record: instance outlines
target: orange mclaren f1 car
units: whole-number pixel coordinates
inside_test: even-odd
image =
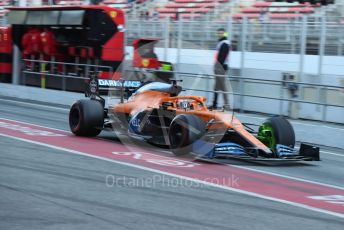
[[[96,79],[91,79],[90,84],[90,92],[86,95],[91,98],[76,101],[71,107],[69,115],[70,130],[77,136],[97,136],[103,129],[108,128],[133,137],[138,137],[143,140],[156,145],[168,147],[177,156],[191,153],[201,158],[207,159],[232,157],[242,159],[248,159],[260,161],[284,161],[319,160],[319,148],[308,145],[302,143],[299,151],[295,151],[295,135],[292,125],[284,118],[279,116],[268,118],[256,131],[247,124],[241,123],[233,114],[222,111],[209,110],[205,105],[206,98],[198,96],[178,96],[183,89],[173,80],[171,84],[158,82],[149,83],[138,88],[126,101],[122,100],[115,105],[104,108],[105,101],[97,94],[98,88]]]

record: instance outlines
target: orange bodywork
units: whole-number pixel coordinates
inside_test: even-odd
[[[169,103],[169,106],[164,108],[170,111],[175,111],[176,115],[181,114],[190,114],[194,115],[198,117],[207,123],[211,121],[212,125],[207,127],[210,129],[221,129],[225,128],[234,130],[238,133],[254,146],[267,152],[270,152],[270,149],[261,142],[254,136],[246,130],[244,126],[234,115],[222,112],[222,111],[209,111],[205,105],[206,98],[197,96],[178,96],[172,97],[167,93],[156,91],[147,91],[136,95],[134,95],[126,102],[118,104],[112,108],[112,112],[116,113],[125,114],[131,116],[141,111],[153,109],[158,109],[162,107],[164,103]],[[179,107],[177,102],[181,100],[192,100],[193,109],[186,110]]]

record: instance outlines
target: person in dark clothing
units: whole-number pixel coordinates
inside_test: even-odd
[[[228,68],[228,59],[231,48],[231,44],[229,40],[227,38],[225,30],[221,28],[217,30],[217,35],[219,39],[216,48],[215,62],[214,66],[215,82],[214,91],[220,91],[227,92],[226,79],[226,75]],[[224,102],[224,109],[229,108],[229,104],[228,95],[224,93],[223,92]],[[214,94],[214,98],[212,108],[215,109],[217,108],[218,93],[216,92]]]

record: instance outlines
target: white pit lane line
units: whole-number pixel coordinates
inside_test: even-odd
[[[65,108],[57,107],[46,105],[37,104],[28,102],[16,101],[17,100],[4,99],[0,98],[0,101],[4,101],[13,103],[15,104],[28,105],[39,108],[46,108],[58,110],[65,111],[69,111],[69,109]]]
[[[251,192],[241,190],[231,187],[222,186],[220,185],[201,180],[194,179],[158,170],[142,166],[124,162],[114,160],[92,155],[86,153],[68,149],[48,144],[38,142],[25,139],[4,134],[0,133],[0,136],[11,138],[16,140],[38,145],[70,153],[102,160],[118,164],[143,170],[161,174],[177,178],[194,182],[226,190],[259,198],[263,199],[277,202],[290,205],[301,208],[321,213],[330,215],[341,218],[344,218],[344,214],[339,213],[312,207],[306,205],[293,202],[287,201],[280,199],[266,196]]]
[[[342,157],[344,157],[344,154],[340,154],[327,151],[324,151],[320,149],[320,152],[323,153],[337,156]]]

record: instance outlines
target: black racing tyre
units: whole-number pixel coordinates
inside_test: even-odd
[[[204,136],[205,132],[205,122],[196,116],[188,114],[180,114],[175,117],[172,121],[169,128],[169,134],[170,148],[175,155],[178,156],[184,155],[190,153],[192,149],[192,144],[197,140]]]
[[[276,146],[277,144],[281,144],[292,148],[295,146],[295,134],[294,130],[292,126],[289,122],[288,120],[281,116],[276,116],[268,119],[263,123],[259,129],[258,136],[259,137],[263,137],[262,139],[263,143],[267,145],[269,147],[274,151],[276,151]],[[268,134],[264,133],[263,129],[264,130],[270,130],[271,136],[270,138]]]
[[[100,102],[93,100],[83,99],[75,102],[71,107],[69,114],[69,125],[71,130],[75,135],[80,136],[97,136],[102,130],[103,125],[104,121],[104,109]]]

